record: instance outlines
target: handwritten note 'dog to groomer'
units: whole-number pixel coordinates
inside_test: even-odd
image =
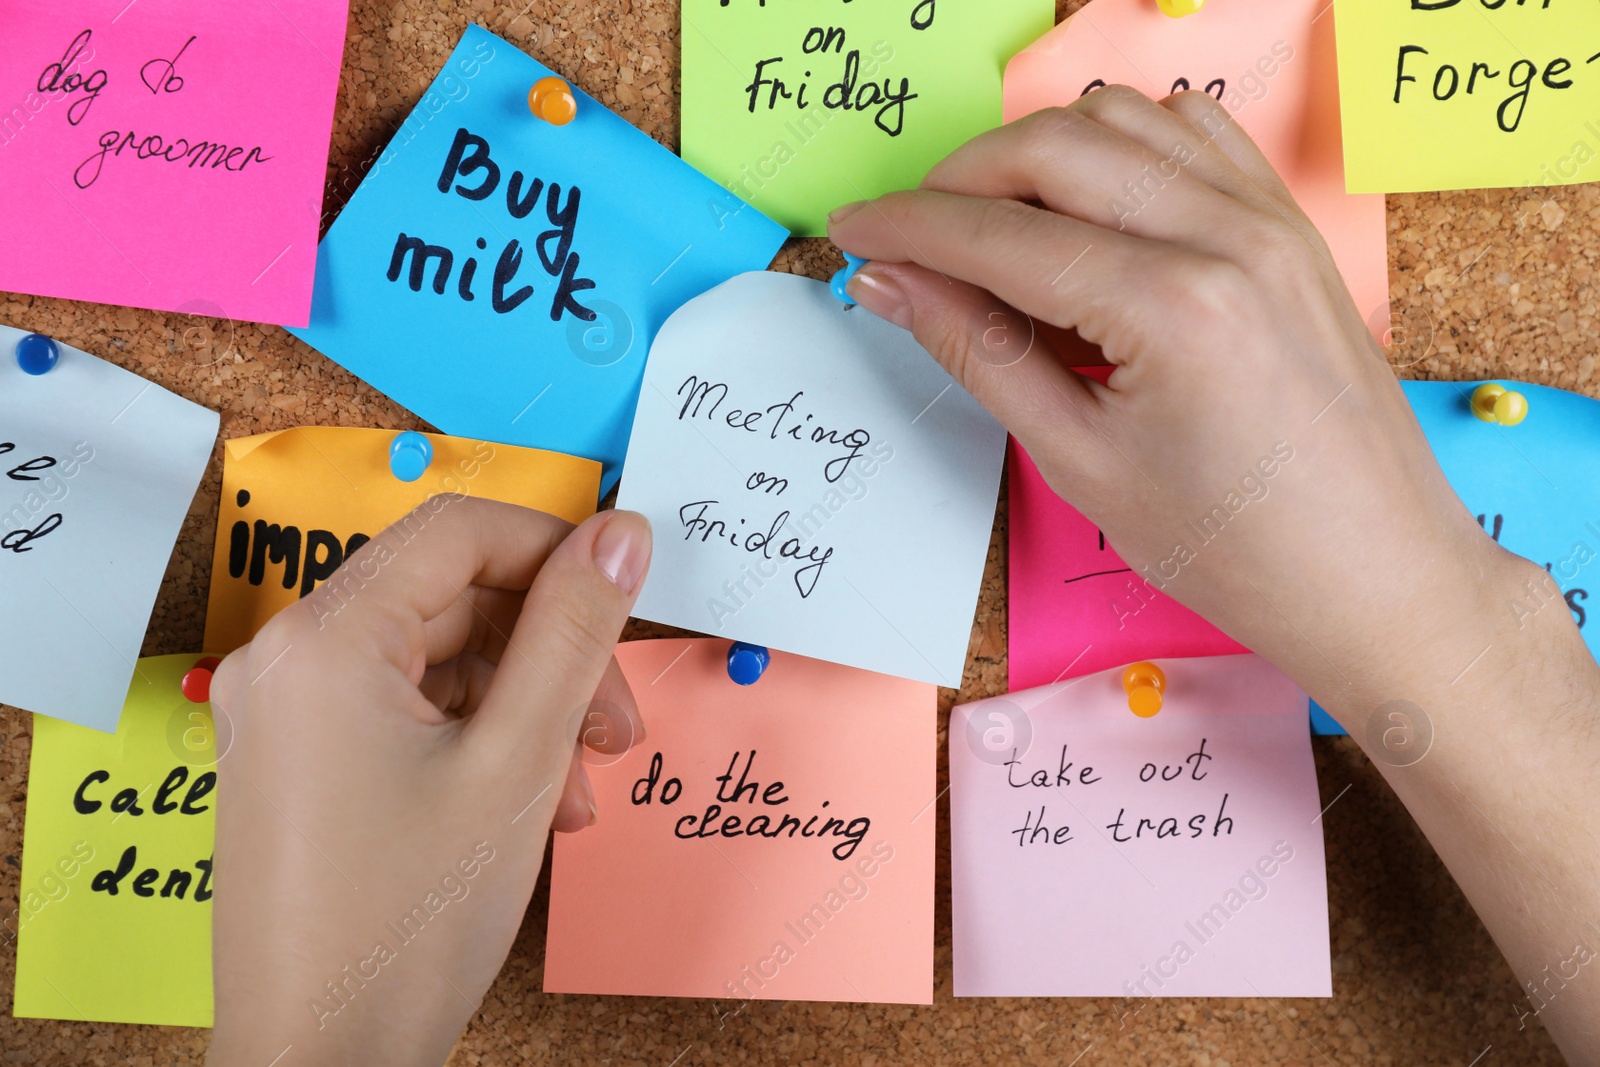
[[[751,1000],[819,1000],[930,1004],[933,990],[933,890],[936,811],[936,690],[931,686],[779,653],[755,685],[742,687],[728,678],[725,639],[625,642],[616,653],[646,722],[649,736],[612,764],[586,757],[599,812],[597,824],[580,834],[555,836],[544,990],[558,992],[716,998],[719,1017],[740,1014]]]
[[[0,257],[0,289],[232,319],[301,326],[307,321],[329,140],[348,9],[344,0],[281,0],[264,4],[219,4],[197,0],[133,3],[122,0],[76,0],[69,4],[7,4],[0,41],[0,200],[15,209],[7,214],[5,255]]]
[[[1004,451],[1004,430],[903,331],[860,309],[846,309],[824,284],[787,273],[744,273],[674,313],[653,345],[635,421],[618,506],[646,513],[655,530],[654,562],[636,606],[636,616],[898,676],[959,687],[987,548]]]
[[[1153,719],[1131,714],[1119,669],[954,708],[950,725],[954,993],[959,996],[1118,996],[1125,1019],[1157,996],[1330,996],[1331,974],[1321,809],[1307,728],[1307,697],[1258,656],[1158,661],[1167,678],[1165,705]]]

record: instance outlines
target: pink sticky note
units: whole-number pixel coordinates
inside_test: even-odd
[[[718,1014],[737,1013],[749,999],[932,1003],[936,733],[936,687],[778,652],[758,682],[746,688],[729,679],[725,639],[625,642],[616,654],[645,718],[648,737],[613,765],[588,767],[599,811],[597,826],[555,839],[544,984],[546,992],[704,997],[723,1001]]]
[[[955,708],[949,727],[950,748],[954,988],[956,996],[1119,996],[1124,1025],[1151,996],[1330,997],[1331,976],[1324,850],[1318,790],[1306,722],[1307,698],[1285,677],[1255,655],[1159,661],[1167,679],[1164,708],[1150,720],[1131,715],[1119,669]]]
[[[1093,523],[1054,493],[1014,438],[1010,443],[1009,511],[1008,640],[1009,684],[1013,690],[1031,688],[1150,658],[1224,655],[1248,651],[1192,611],[1163,594],[1121,560]]]
[[[1188,86],[1211,92],[1261,147],[1328,244],[1362,315],[1379,338],[1390,328],[1384,198],[1380,195],[1349,195],[1345,190],[1333,18],[1328,0],[1237,0],[1209,5],[1201,15],[1176,20],[1162,14],[1153,0],[1095,0],[1010,60],[1004,79],[1004,115],[1007,122],[1049,106],[1068,105],[1096,82],[1128,84],[1158,99]],[[1159,190],[1153,181],[1144,193],[1130,193],[1126,204],[1132,213]]]
[[[0,289],[222,318],[302,326],[308,322],[329,140],[348,9],[344,0],[279,0],[266,4],[222,4],[197,0],[77,0],[70,4],[8,4],[0,57],[0,201],[9,206],[0,269]]]

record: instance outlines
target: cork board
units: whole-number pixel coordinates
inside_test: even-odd
[[[714,1002],[543,995],[541,987],[548,874],[542,881],[506,967],[456,1047],[450,1064],[974,1063],[1329,1064],[1559,1064],[1559,1054],[1533,1018],[1518,1028],[1518,984],[1449,876],[1382,780],[1349,739],[1319,739],[1314,745],[1325,814],[1335,994],[1330,1000],[1199,999],[1154,1001],[1120,1027],[1115,1000],[953,1000],[946,799],[941,796],[935,1003],[932,1007],[761,1003],[722,1019]],[[1391,359],[1403,375],[1441,378],[1510,377],[1595,395],[1596,261],[1600,256],[1600,188],[1586,187],[1390,197],[1389,279],[1400,326]],[[467,23],[477,22],[523,47],[670,147],[677,138],[678,11],[672,0],[532,0],[524,6],[487,0],[357,0],[353,5],[328,172],[327,212],[330,220],[430,81]],[[0,294],[0,320],[94,352],[222,414],[222,439],[310,424],[423,429],[416,418],[277,328]],[[23,1064],[200,1064],[208,1041],[205,1031],[20,1020],[0,1014],[0,1062]],[[169,566],[143,651],[148,655],[197,650],[201,637],[221,473],[219,443]],[[996,520],[963,688],[941,691],[941,733],[951,704],[1005,691],[1004,510]],[[0,706],[0,914],[15,914],[31,732],[30,716]],[[773,267],[826,279],[842,260],[824,240],[790,242]],[[0,991],[7,1014],[15,970],[14,942],[0,950]],[[665,629],[635,625],[628,636],[663,636]],[[1061,17],[1081,0],[1058,0]]]

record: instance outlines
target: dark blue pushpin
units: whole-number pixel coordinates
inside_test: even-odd
[[[833,275],[830,281],[830,288],[834,296],[848,307],[855,307],[855,302],[846,291],[846,285],[854,276],[859,268],[867,263],[867,259],[845,252],[844,256],[846,263],[845,267]]]
[[[401,481],[414,482],[421,478],[431,463],[433,456],[433,448],[425,435],[414,431],[400,432],[393,440],[390,449],[390,463],[392,474]]]
[[[29,334],[18,341],[16,347],[16,359],[21,370],[30,375],[43,375],[54,369],[59,360],[59,348],[53,339],[39,334]]]
[[[736,683],[743,686],[751,685],[758,681],[770,663],[771,657],[767,648],[757,645],[741,642],[733,642],[729,650],[727,660],[729,677]]]

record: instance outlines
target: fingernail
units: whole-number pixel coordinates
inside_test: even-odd
[[[869,203],[865,200],[859,200],[839,207],[830,212],[827,218],[829,224],[838,223],[856,213]]]
[[[593,548],[594,561],[601,572],[627,596],[633,593],[648,564],[651,547],[650,528],[642,516],[629,512],[615,512],[596,537]]]
[[[876,273],[870,264],[857,272],[846,285],[846,290],[857,303],[882,318],[908,331],[912,329],[914,318],[912,305],[903,288],[894,280]]]
[[[580,769],[579,777],[584,797],[590,812],[590,817],[587,826],[596,825],[598,818],[597,806],[590,782],[585,769]]]

